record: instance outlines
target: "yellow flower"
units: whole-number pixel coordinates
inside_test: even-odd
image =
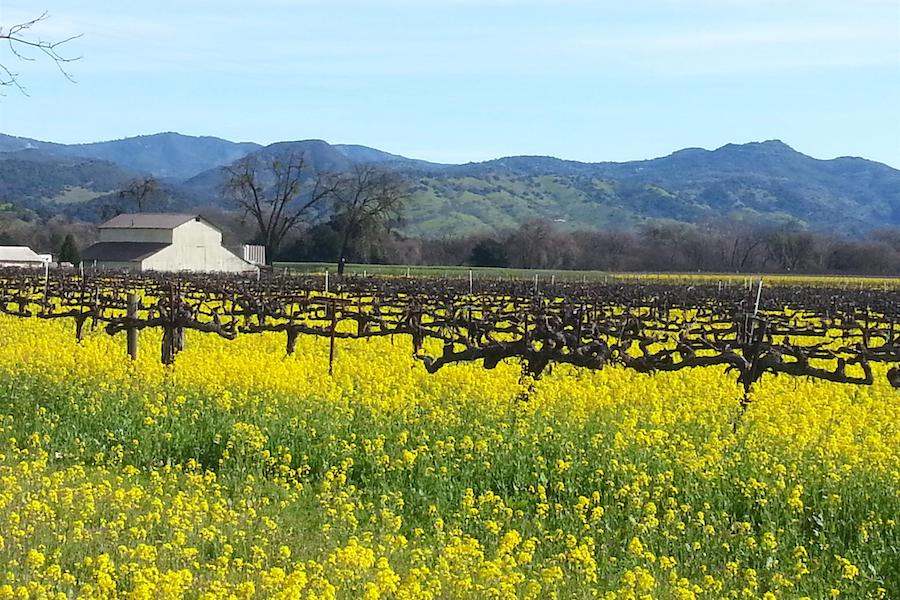
[[[44,554],[39,551],[35,549],[30,549],[27,554],[25,560],[25,565],[32,569],[37,569],[41,567],[45,564],[46,560]]]

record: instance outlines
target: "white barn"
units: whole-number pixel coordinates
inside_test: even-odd
[[[99,241],[81,253],[85,266],[95,265],[102,269],[136,271],[253,272],[257,271],[258,267],[244,260],[222,246],[222,234],[220,229],[201,216],[190,214],[140,213],[119,215],[99,226]]]
[[[39,255],[28,247],[22,246],[0,246],[0,267],[13,267],[36,268],[42,267],[50,261]]]

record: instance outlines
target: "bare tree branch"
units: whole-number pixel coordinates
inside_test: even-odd
[[[327,194],[333,202],[336,221],[340,224],[342,236],[338,264],[338,273],[343,275],[343,268],[350,245],[353,240],[362,236],[366,230],[374,230],[387,227],[391,220],[398,218],[409,195],[405,181],[396,173],[382,170],[370,164],[357,164],[348,172],[328,175],[325,179],[327,183]]]
[[[30,20],[5,27],[0,23],[0,40],[5,41],[13,57],[20,61],[31,62],[42,56],[52,61],[65,78],[72,82],[76,81],[66,67],[66,64],[80,60],[80,56],[68,56],[60,53],[62,46],[82,36],[82,34],[74,35],[58,41],[47,41],[35,36],[33,28],[49,18],[49,13],[45,11],[40,15]],[[23,95],[28,95],[27,90],[19,80],[19,73],[15,72],[6,64],[0,62],[0,87],[11,86],[17,88]]]
[[[119,192],[119,196],[124,199],[128,199],[136,203],[137,212],[143,212],[145,203],[149,199],[158,194],[161,190],[159,183],[155,177],[151,176],[145,176],[133,180],[128,183],[127,187]]]
[[[317,205],[323,202],[330,193],[330,188],[317,175],[308,194],[304,194],[305,180],[309,180],[304,156],[291,153],[285,157],[275,157],[263,164],[257,156],[250,155],[225,168],[230,177],[224,186],[224,192],[231,197],[237,206],[256,223],[258,241],[267,247],[267,260],[274,258],[288,234],[302,223],[307,214]]]

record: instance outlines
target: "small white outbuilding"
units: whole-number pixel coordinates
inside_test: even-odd
[[[13,267],[36,268],[43,267],[49,261],[29,248],[24,246],[0,246],[0,267]]]
[[[258,267],[237,256],[222,245],[222,231],[202,216],[192,214],[138,213],[119,215],[99,226],[99,241],[82,252],[82,259],[85,265],[109,270],[154,271],[233,272],[256,272]]]

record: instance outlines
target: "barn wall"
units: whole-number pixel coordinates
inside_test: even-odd
[[[44,267],[44,262],[18,261],[8,261],[0,260],[0,267],[11,267],[34,268]]]
[[[223,272],[251,272],[256,270],[255,266],[248,263],[226,249],[221,245],[222,235],[218,229],[201,220],[191,220],[173,229],[112,228],[100,230],[100,241],[143,242],[159,242],[172,244],[141,261],[140,270],[168,271]],[[128,268],[128,263],[120,263],[113,268]],[[103,263],[111,265],[115,263]]]
[[[169,229],[150,229],[128,228],[100,228],[98,242],[141,242],[164,243],[172,243],[173,239],[173,230]]]
[[[174,244],[143,260],[143,269],[161,271],[234,272],[241,272],[254,271],[255,267],[244,261],[220,245],[198,246],[190,246]]]
[[[221,232],[202,221],[196,220],[192,220],[181,225],[173,230],[172,244],[187,246],[212,246],[221,245],[222,240],[222,236]]]

